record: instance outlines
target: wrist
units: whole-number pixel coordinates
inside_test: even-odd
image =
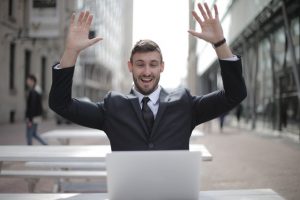
[[[219,59],[225,59],[233,56],[232,52],[228,45],[226,44],[228,43],[225,43],[223,44],[218,47],[214,49]]]
[[[226,43],[226,39],[224,38],[220,40],[219,39],[216,43],[212,43],[213,48],[215,49],[221,46]]]
[[[71,49],[65,49],[65,50],[61,59],[60,63],[60,67],[62,68],[71,67],[75,65],[76,63],[77,58],[79,54],[80,53]]]

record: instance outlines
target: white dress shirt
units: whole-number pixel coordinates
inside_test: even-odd
[[[144,95],[137,91],[133,85],[133,90],[134,94],[138,97],[141,109],[142,109],[142,100],[145,96],[149,97],[150,101],[149,100],[147,104],[153,113],[155,119],[156,117],[159,106],[159,97],[161,89],[160,85],[158,85],[157,89],[154,91],[149,95]]]

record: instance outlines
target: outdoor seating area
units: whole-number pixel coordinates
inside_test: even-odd
[[[0,146],[0,178],[25,179],[28,185],[28,193],[17,194],[5,193],[0,193],[0,199],[16,200],[21,199],[29,200],[42,199],[59,199],[63,198],[68,199],[108,199],[106,159],[107,154],[111,153],[110,146],[106,144],[88,145],[73,145],[71,141],[77,138],[94,140],[107,137],[99,131],[89,132],[89,129],[77,130],[63,130],[52,130],[41,135],[50,144],[47,146],[7,145]],[[199,191],[199,199],[232,199],[232,200],[244,198],[249,199],[274,199],[282,200],[283,198],[271,189],[265,188],[260,189],[238,190],[227,190]],[[213,156],[205,145],[192,143],[190,146],[190,151],[201,152],[201,162],[213,162]],[[53,179],[54,183],[50,189],[44,193],[36,193],[35,189],[38,182],[43,179]],[[201,137],[202,133],[198,131],[193,134],[192,138]],[[18,169],[7,167],[14,166],[14,162],[18,164]]]
[[[80,178],[85,179],[106,179],[105,166],[105,160],[106,154],[111,152],[109,145],[93,145],[81,146],[77,145],[73,146],[58,145],[50,146],[15,146],[12,145],[8,146],[0,146],[0,154],[1,166],[5,162],[24,162],[24,168],[20,170],[5,169],[1,169],[0,177],[5,177],[22,178],[28,181],[29,192],[34,192],[34,186],[40,178],[50,178],[57,179],[57,182],[61,184],[62,179]],[[191,151],[198,151],[202,152],[202,161],[212,161],[212,156],[206,148],[202,145],[191,145]],[[53,188],[61,188],[57,186]],[[104,189],[98,188],[102,190]]]

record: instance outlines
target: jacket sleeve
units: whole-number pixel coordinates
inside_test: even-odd
[[[244,79],[242,75],[242,65],[240,57],[237,61],[233,61],[219,60],[220,65],[221,69],[221,74],[223,82],[223,89],[208,94],[203,96],[192,96],[193,106],[193,112],[194,126],[217,117],[224,113],[228,112],[246,98],[247,94],[246,86]]]
[[[71,121],[80,125],[92,128],[102,129],[105,114],[104,109],[103,102],[96,103],[81,101],[73,98],[71,93],[72,89],[72,82],[74,71],[74,66],[69,68],[59,69],[52,69],[52,84],[49,96],[49,107],[55,112],[65,118]]]

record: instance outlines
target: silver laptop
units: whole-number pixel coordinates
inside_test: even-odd
[[[108,194],[110,200],[198,200],[200,185],[199,187],[200,175],[201,152],[182,151],[175,150],[177,151],[138,151],[114,152],[107,155],[107,172]]]

